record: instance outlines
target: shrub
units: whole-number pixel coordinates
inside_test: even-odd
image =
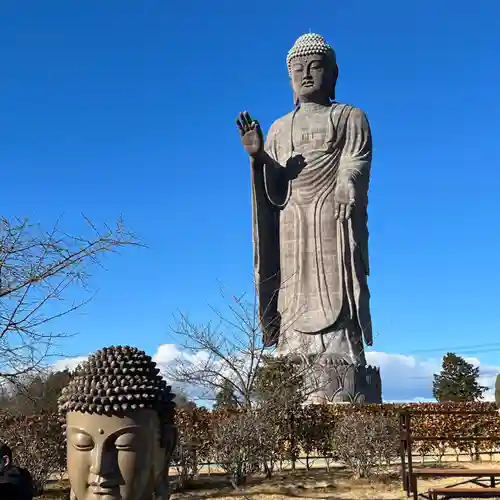
[[[257,411],[232,411],[226,413],[225,418],[221,418],[214,424],[213,433],[213,452],[216,463],[221,466],[230,477],[232,485],[236,488],[241,485],[245,484],[249,475],[259,471],[262,467],[267,465],[274,452],[276,440],[276,427],[265,419],[265,414]]]
[[[192,481],[198,473],[202,462],[209,458],[209,451],[211,443],[210,428],[212,416],[208,411],[202,408],[187,408],[177,411],[176,418],[176,423],[178,430],[178,442],[172,458],[172,467],[176,468],[177,472],[176,480],[173,485],[174,489],[181,490],[189,487]]]
[[[344,463],[352,470],[356,477],[361,478],[369,477],[374,471],[384,465],[388,465],[398,455],[399,433],[395,420],[379,414],[373,414],[358,412],[353,412],[352,414],[343,416],[335,425],[333,443],[334,453],[338,460]]]
[[[6,414],[0,415],[0,438],[9,444],[12,448],[14,462],[21,467],[28,469],[33,479],[36,493],[41,494],[47,482],[53,474],[59,473],[66,468],[65,458],[66,454],[65,443],[57,414],[43,412],[34,416],[14,416]]]
[[[177,468],[177,488],[185,488],[197,475],[202,463],[210,462],[218,464],[226,470],[235,486],[243,484],[250,473],[264,469],[269,477],[276,463],[282,460],[289,460],[303,454],[334,458],[345,463],[358,476],[365,477],[397,457],[399,440],[398,411],[406,409],[410,411],[412,436],[441,436],[444,440],[415,442],[414,450],[424,455],[442,456],[443,449],[450,448],[470,454],[471,458],[477,457],[478,453],[498,449],[500,433],[500,422],[494,403],[466,403],[448,404],[419,404],[355,405],[312,405],[295,408],[291,411],[283,411],[281,404],[267,404],[249,413],[232,410],[210,411],[204,408],[190,408],[178,410],[176,420],[179,433],[179,440],[172,466]],[[65,470],[65,446],[57,415],[47,412],[40,412],[35,416],[0,414],[0,438],[12,446],[16,462],[29,469],[41,490],[51,475]],[[492,438],[477,442],[456,440],[457,437],[475,434]],[[445,408],[452,410],[452,414],[420,413]],[[483,412],[466,415],[466,411]]]

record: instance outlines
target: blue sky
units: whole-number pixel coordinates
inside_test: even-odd
[[[96,270],[92,283],[100,291],[85,313],[67,318],[62,327],[81,333],[60,346],[66,354],[81,354],[111,343],[132,343],[151,352],[167,340],[173,312],[179,308],[203,321],[210,315],[206,304],[219,302],[219,280],[232,295],[251,289],[252,272],[249,183],[249,168],[233,122],[238,112],[247,109],[266,127],[291,109],[292,99],[285,62],[286,52],[297,37],[307,31],[322,33],[336,49],[340,70],[337,98],[366,110],[375,136],[370,199],[370,235],[372,311],[375,333],[374,349],[381,352],[441,356],[443,348],[474,346],[462,352],[479,356],[484,363],[495,364],[499,353],[500,270],[496,258],[500,235],[497,217],[500,156],[498,145],[500,2],[483,0],[473,3],[449,0],[336,2],[323,0],[305,4],[294,0],[255,0],[251,3],[159,0],[49,1],[4,0],[0,6],[0,166],[2,174],[2,215],[28,216],[48,226],[63,213],[65,228],[78,232],[82,212],[99,224],[122,216],[149,248],[128,250],[106,262],[107,270]]]

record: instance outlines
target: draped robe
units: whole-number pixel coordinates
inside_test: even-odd
[[[365,115],[359,108],[333,102],[329,107],[308,103],[273,123],[268,133],[265,148],[270,160],[262,166],[252,159],[252,186],[254,265],[256,285],[259,298],[259,312],[265,347],[276,345],[278,354],[318,355],[325,354],[356,364],[366,364],[363,344],[372,345],[372,331],[367,280],[369,273],[367,216],[368,191],[372,152],[371,131]],[[335,196],[339,188],[346,196],[348,180],[353,182],[356,194],[356,204],[350,220],[342,221],[335,219]]]

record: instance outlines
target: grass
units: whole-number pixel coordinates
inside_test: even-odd
[[[302,470],[277,474],[272,479],[252,478],[246,487],[237,491],[232,488],[222,474],[203,475],[190,491],[174,494],[171,500],[289,500],[293,499],[350,500],[409,500],[402,488],[399,472],[397,468],[384,474],[380,474],[371,479],[353,479],[350,473],[344,468],[338,467],[329,471],[322,469]],[[46,493],[40,498],[46,500],[53,500],[66,498],[69,492],[67,481],[50,485]],[[460,480],[453,478],[442,479],[423,479],[418,482],[420,492],[425,492],[432,486],[442,486],[452,484]],[[489,463],[461,463],[452,466],[475,468],[500,468],[500,463]]]
[[[52,482],[46,485],[46,490],[44,494],[39,497],[34,497],[43,500],[61,500],[69,498],[69,483],[66,481],[61,481],[57,482]]]

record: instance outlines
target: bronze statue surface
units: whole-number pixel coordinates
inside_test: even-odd
[[[173,395],[150,356],[133,347],[111,346],[98,351],[79,367],[74,377],[62,393],[59,404],[67,441],[67,467],[71,490],[71,498],[75,500],[105,499],[138,500],[169,499],[168,468],[176,441]]]
[[[370,295],[367,280],[369,273],[367,212],[369,183],[372,155],[372,137],[367,117],[361,109],[336,102],[335,93],[338,71],[335,52],[321,35],[306,34],[298,38],[288,55],[287,62],[294,98],[295,109],[272,124],[265,141],[259,123],[246,112],[240,114],[237,123],[245,150],[250,155],[252,175],[253,235],[255,276],[259,299],[259,310],[265,346],[276,346],[277,354],[313,358],[318,365],[366,367],[364,345],[372,345],[372,325],[369,305]],[[378,400],[379,396],[370,396],[364,388],[365,399]]]

